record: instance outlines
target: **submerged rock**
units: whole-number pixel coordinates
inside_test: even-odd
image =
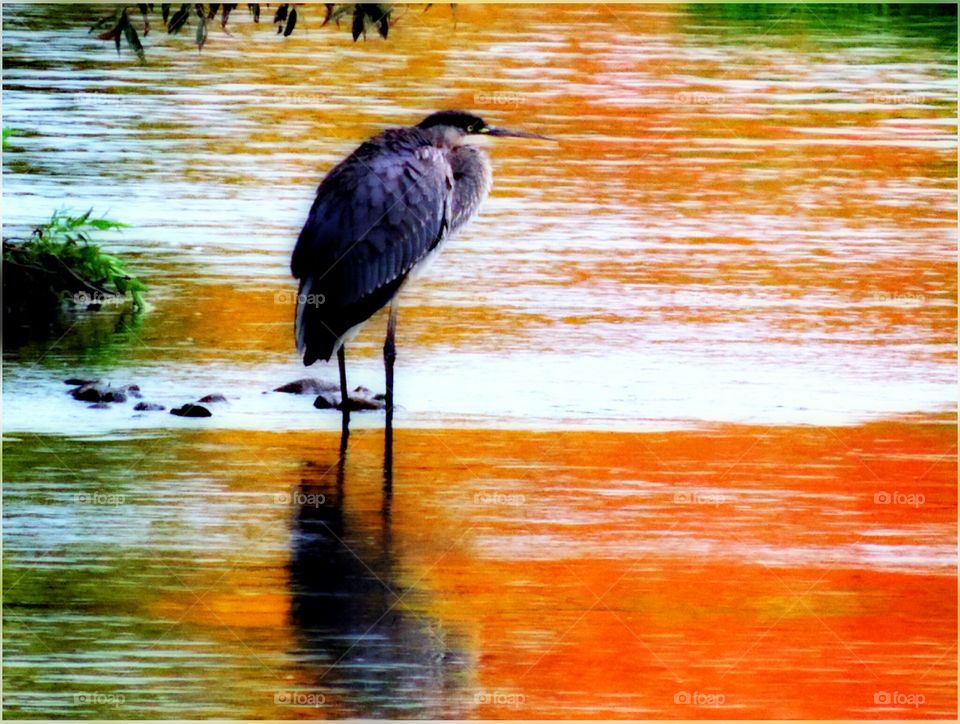
[[[286,384],[274,389],[274,391],[295,394],[327,394],[336,393],[339,397],[339,384],[314,378],[303,378]]]
[[[133,409],[136,411],[161,411],[166,409],[165,406],[156,403],[144,402],[140,402],[135,405]]]
[[[336,409],[339,404],[339,395],[334,396],[332,395],[321,393],[316,398],[314,401],[313,406],[318,409]]]
[[[384,410],[386,407],[386,396],[382,393],[374,393],[366,387],[358,386],[348,400],[352,406],[350,409],[365,410]]]
[[[82,401],[95,402],[126,402],[127,396],[122,388],[115,388],[97,381],[95,381],[80,386],[70,392],[74,399]]]
[[[360,386],[355,389],[353,393],[348,399],[346,410],[353,411],[385,410],[385,394],[374,394],[367,388]],[[336,392],[328,392],[319,394],[314,402],[314,407],[318,409],[333,409],[344,410],[338,389]]]
[[[216,393],[212,393],[200,398],[197,402],[204,403],[210,403],[227,402],[226,398],[222,394]]]
[[[73,386],[82,386],[94,384],[101,382],[99,379],[90,379],[76,378],[72,377],[65,380],[64,381],[65,384]]]
[[[88,409],[110,409],[110,405],[105,402],[98,402],[87,406]]]
[[[211,417],[212,413],[206,408],[200,405],[188,403],[178,408],[174,408],[170,410],[170,414],[177,416],[194,418]]]
[[[130,384],[122,387],[121,389],[132,397],[139,400],[142,396],[139,385],[135,384]]]
[[[376,397],[350,397],[348,400],[348,411],[355,411],[382,410],[386,409],[385,399],[376,400]],[[342,405],[337,408],[343,409]]]

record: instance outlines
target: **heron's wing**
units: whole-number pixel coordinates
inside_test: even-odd
[[[401,278],[441,240],[450,225],[453,178],[449,163],[441,150],[420,141],[396,137],[388,132],[364,144],[351,156],[331,171],[319,187],[317,196],[294,251],[291,268],[294,276],[302,280],[309,279],[312,292],[325,294],[328,303],[340,306],[352,304]]]
[[[390,130],[367,142],[330,172],[318,189],[317,196],[294,251],[290,270],[301,281],[295,325],[298,347],[307,366],[317,359],[329,359],[340,345],[347,331],[363,322],[390,301],[414,265],[426,256],[443,238],[450,226],[453,173],[443,152],[408,129]]]

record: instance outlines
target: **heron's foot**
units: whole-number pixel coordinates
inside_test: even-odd
[[[330,392],[321,393],[314,401],[314,407],[321,409],[336,409],[342,411],[355,411],[384,410],[386,406],[385,394],[375,394],[365,387],[357,387],[347,399],[346,405],[342,404],[339,394]]]

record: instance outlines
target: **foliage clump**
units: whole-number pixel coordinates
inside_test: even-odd
[[[25,239],[4,239],[2,245],[4,326],[30,326],[55,320],[60,312],[81,309],[98,309],[107,304],[123,304],[129,296],[135,310],[142,309],[145,284],[127,271],[122,260],[115,256],[104,253],[92,238],[95,233],[124,228],[125,224],[106,218],[93,218],[92,209],[81,215],[72,215],[64,210],[55,211],[50,220],[35,228],[31,236]]]

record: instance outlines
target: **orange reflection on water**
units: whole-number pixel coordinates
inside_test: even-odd
[[[368,572],[370,589],[329,576],[320,589],[343,600],[343,615],[370,603],[362,628],[340,630],[340,648],[303,649],[310,631],[290,615],[290,600],[305,595],[295,560],[289,581],[273,578],[283,563],[246,567],[242,549],[228,575],[210,574],[207,602],[187,618],[230,647],[235,636],[252,637],[251,650],[271,661],[288,657],[289,673],[305,690],[326,692],[327,704],[309,716],[348,715],[369,711],[370,690],[351,683],[356,643],[386,637],[391,646],[363,658],[367,667],[411,666],[409,651],[429,651],[441,669],[460,662],[437,691],[413,688],[403,696],[437,698],[433,712],[496,718],[671,716],[685,718],[949,717],[956,705],[955,507],[956,503],[955,427],[948,425],[877,424],[851,428],[754,428],[727,426],[701,431],[642,434],[397,430],[392,495],[384,518],[382,436],[376,430],[355,431],[339,483],[335,435],[209,434],[233,454],[229,487],[234,492],[258,490],[267,495],[324,491],[333,510],[319,513],[341,541],[324,555],[343,555],[351,575]],[[292,522],[290,546],[296,548],[304,510],[272,512],[266,529]],[[883,696],[895,693],[923,696],[923,705],[883,705]],[[376,626],[382,614],[401,617],[386,634]],[[322,621],[324,636],[338,632],[340,618]],[[378,682],[388,690],[394,675],[385,672]]]

